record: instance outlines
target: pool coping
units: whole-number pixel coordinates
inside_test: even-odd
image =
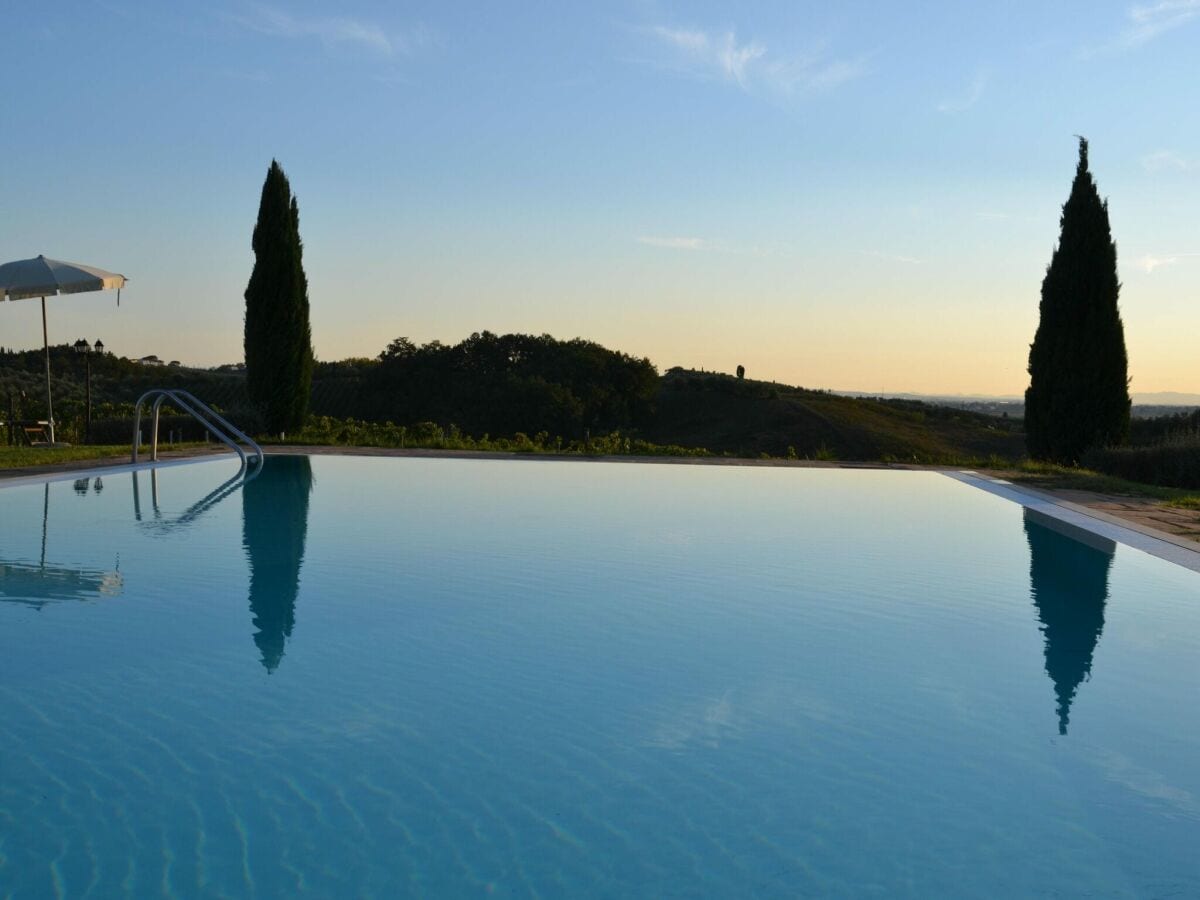
[[[226,453],[207,453],[156,460],[142,460],[136,463],[129,462],[100,464],[83,467],[41,472],[27,475],[11,475],[0,478],[0,490],[23,485],[74,480],[99,476],[114,475],[154,468],[166,468],[205,462],[228,461],[235,461],[239,458],[232,452]],[[94,462],[89,460],[80,462]]]
[[[1131,547],[1158,558],[1200,573],[1200,549],[1195,542],[1076,503],[1055,497],[1050,494],[1003,479],[985,475],[973,470],[951,470],[940,473],[950,478],[1019,504],[1024,507],[1085,531]]]
[[[715,458],[618,456],[614,457],[592,457],[471,451],[401,450],[378,448],[308,448],[301,446],[284,445],[264,447],[266,455],[326,455],[437,459],[471,459],[629,463],[758,466],[776,468],[824,468],[850,470],[924,471],[942,475],[1011,501],[1065,523],[1200,573],[1200,543],[1057,497],[1052,494],[968,469],[863,463]],[[217,451],[191,453],[185,452],[174,458],[120,463],[112,462],[19,475],[0,477],[0,488],[124,473],[159,467],[168,467],[236,459],[234,453]]]

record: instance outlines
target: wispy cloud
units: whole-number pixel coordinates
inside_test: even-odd
[[[760,86],[784,93],[827,90],[867,73],[867,60],[865,56],[849,59],[834,58],[822,50],[808,55],[788,56],[771,51],[764,42],[756,40],[740,40],[734,31],[717,32],[657,25],[645,31],[672,54],[671,64],[696,74],[732,83],[747,91]]]
[[[1172,151],[1161,150],[1144,156],[1141,161],[1144,170],[1152,174],[1167,172],[1181,172],[1200,171],[1200,161],[1186,158]]]
[[[864,255],[881,260],[909,265],[920,265],[923,261],[915,257],[899,254],[887,253],[880,251],[870,250],[872,251],[861,251]]]
[[[1161,0],[1153,5],[1132,7],[1129,12],[1130,26],[1125,35],[1126,42],[1134,46],[1144,44],[1160,35],[1184,25],[1200,15],[1200,0]]]
[[[431,36],[427,29],[417,28],[404,31],[388,31],[376,23],[348,17],[329,17],[296,15],[277,7],[255,4],[244,13],[226,13],[225,19],[247,30],[282,39],[315,39],[328,46],[347,45],[369,50],[380,55],[408,54],[431,41]]]
[[[1093,765],[1110,781],[1149,800],[1157,807],[1170,806],[1180,811],[1192,821],[1200,809],[1200,802],[1187,790],[1168,780],[1166,776],[1154,770],[1141,767],[1128,757],[1120,753],[1111,751],[1099,751],[1085,754],[1084,758]]]
[[[1136,260],[1136,264],[1147,274],[1151,274],[1157,269],[1164,266],[1174,265],[1179,261],[1177,256],[1156,257],[1152,255],[1146,254]]]
[[[1109,43],[1097,47],[1085,48],[1080,54],[1086,58],[1108,53],[1132,50],[1144,46],[1162,35],[1186,25],[1200,17],[1200,0],[1161,0],[1150,5],[1136,5],[1128,9],[1124,29]]]
[[[1181,253],[1177,254],[1156,255],[1146,254],[1135,260],[1135,264],[1147,274],[1153,274],[1157,269],[1176,265],[1182,260],[1200,258],[1200,253]]]
[[[638,243],[654,247],[676,250],[695,251],[712,249],[712,242],[702,238],[694,237],[668,236],[650,236],[646,235],[637,237]]]
[[[782,247],[753,245],[737,245],[721,240],[689,236],[642,235],[635,238],[637,242],[646,246],[673,251],[698,252],[752,256],[762,258],[787,255],[787,249]]]
[[[746,86],[747,70],[752,63],[763,58],[767,52],[765,45],[754,42],[739,45],[734,34],[731,32],[726,34],[724,39],[716,54],[716,59],[725,76],[734,80],[744,87]]]
[[[967,111],[976,105],[984,95],[988,81],[986,74],[980,71],[975,77],[965,92],[958,96],[945,99],[938,103],[937,110],[944,114],[955,114]]]
[[[801,74],[799,80],[807,89],[820,90],[831,89],[868,73],[867,56],[861,56],[853,59],[837,60],[823,64],[810,71]]]
[[[693,31],[677,29],[671,29],[664,26],[656,26],[651,30],[655,35],[664,41],[682,50],[699,53],[707,50],[709,42],[707,34],[702,31]]]

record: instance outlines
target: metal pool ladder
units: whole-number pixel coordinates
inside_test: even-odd
[[[240,458],[242,473],[253,460],[257,469],[261,469],[264,459],[262,448],[250,437],[208,406],[186,390],[156,388],[148,391],[139,398],[135,407],[134,426],[132,445],[132,462],[137,463],[141,438],[140,423],[143,404],[153,396],[150,459],[158,461],[158,441],[160,408],[167,400],[193,417],[215,437],[235,451]]]

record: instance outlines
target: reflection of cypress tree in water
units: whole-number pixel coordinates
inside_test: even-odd
[[[1046,672],[1053,681],[1058,702],[1059,733],[1066,735],[1071,704],[1079,686],[1090,674],[1093,655],[1104,625],[1104,609],[1108,594],[1108,575],[1115,547],[1113,542],[1026,508],[1024,525],[1031,554],[1030,578],[1032,598],[1037,611],[1045,641]]]
[[[278,667],[295,622],[295,606],[306,537],[308,508],[313,479],[309,457],[274,457],[264,465],[261,474],[243,485],[243,541],[250,567],[249,601],[255,628],[254,640],[262,655],[262,663],[269,673]]]

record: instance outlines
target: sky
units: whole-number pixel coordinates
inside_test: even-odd
[[[51,342],[101,338],[112,352],[210,365],[241,360],[244,290],[254,261],[250,243],[262,182],[273,157],[285,168],[299,202],[315,351],[320,360],[376,355],[396,336],[453,343],[479,330],[581,336],[668,367],[681,365],[812,387],[856,391],[1021,394],[1043,276],[1053,249],[1083,134],[1117,242],[1132,391],[1200,391],[1200,0],[1069,2],[598,2],[133,2],[126,0],[43,1],[0,8],[6,60],[0,76],[0,114],[8,127],[0,162],[0,262],[43,254],[121,272],[131,278],[118,307],[111,293],[48,300]],[[37,302],[0,303],[0,346],[41,346]]]

